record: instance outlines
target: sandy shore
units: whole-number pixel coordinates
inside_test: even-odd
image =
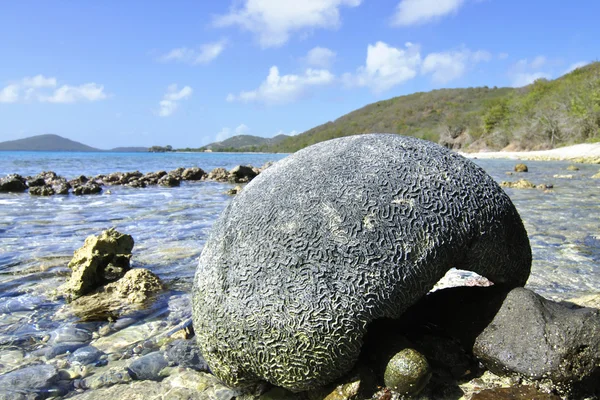
[[[496,152],[459,153],[468,158],[500,158],[511,159],[534,160],[567,160],[575,162],[591,163],[600,164],[600,143],[595,143],[591,144],[582,144],[540,151],[512,152],[506,152],[502,151]]]

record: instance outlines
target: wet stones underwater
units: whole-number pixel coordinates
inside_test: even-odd
[[[300,392],[294,392],[266,383],[243,387],[228,386],[212,373],[196,342],[196,335],[185,311],[191,308],[187,296],[166,296],[165,283],[157,276],[136,266],[133,238],[124,233],[108,230],[86,241],[73,257],[70,267],[73,271],[55,295],[70,298],[63,311],[79,315],[79,322],[71,323],[54,330],[35,344],[19,343],[0,354],[0,398],[18,399],[58,397],[84,399],[124,398],[249,399],[392,399],[412,397],[425,399],[548,398],[592,398],[598,395],[598,311],[571,303],[554,303],[523,289],[510,290],[500,285],[443,289],[429,294],[404,311],[398,319],[379,318],[369,324],[360,353],[354,365],[347,373],[327,384]],[[161,322],[153,321],[133,329],[141,314],[161,313],[158,303],[166,304],[170,311]],[[2,302],[3,312],[18,311],[28,305]],[[218,170],[211,179],[230,182],[231,171]],[[582,299],[580,305],[598,306],[598,297]],[[83,290],[80,276],[86,276],[93,285]],[[332,240],[341,240],[340,231],[333,230]],[[375,226],[373,218],[365,218],[365,226]],[[31,348],[32,362],[22,362]],[[482,278],[473,284],[488,285],[489,281]],[[138,181],[132,173],[124,182]],[[249,199],[241,196],[240,203]]]

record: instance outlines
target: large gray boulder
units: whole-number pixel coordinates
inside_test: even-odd
[[[600,310],[591,308],[572,308],[546,299],[526,289],[516,288],[509,293],[495,317],[483,332],[477,337],[473,351],[491,371],[497,374],[517,374],[533,380],[551,380],[554,384],[568,388],[572,387],[600,395]]]
[[[271,166],[250,182],[231,202],[215,224],[202,252],[196,274],[193,292],[193,316],[196,335],[202,353],[213,373],[230,385],[242,387],[264,381],[296,391],[322,386],[341,376],[355,364],[369,323],[382,317],[395,318],[429,291],[451,267],[472,270],[495,282],[514,287],[524,285],[530,273],[531,251],[527,235],[517,211],[506,194],[481,168],[461,156],[430,142],[391,134],[374,134],[340,138],[308,147]]]

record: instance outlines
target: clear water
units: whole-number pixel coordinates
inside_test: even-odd
[[[36,359],[28,353],[44,345],[42,339],[57,328],[78,322],[77,317],[65,311],[69,306],[48,296],[68,277],[67,263],[88,235],[97,234],[111,226],[134,237],[133,265],[149,268],[168,284],[166,299],[156,312],[137,315],[137,326],[146,326],[156,320],[162,320],[164,332],[173,326],[164,326],[165,316],[177,309],[179,317],[173,324],[189,315],[189,294],[197,260],[212,224],[231,198],[224,193],[231,185],[211,182],[184,183],[179,188],[150,187],[143,189],[114,186],[100,195],[36,197],[27,194],[0,194],[0,352],[17,349],[25,350],[23,363]],[[600,180],[589,178],[599,171],[596,165],[579,165],[580,171],[566,171],[566,162],[527,162],[530,172],[507,177],[506,172],[513,169],[515,160],[474,160],[498,181],[525,178],[535,183],[554,184],[553,191],[506,189],[525,222],[533,251],[533,267],[528,286],[546,297],[564,299],[600,291]],[[52,170],[65,177],[136,170],[146,172],[196,166],[209,170],[216,167],[230,168],[239,164],[260,166],[269,161],[275,161],[285,156],[281,154],[165,153],[66,153],[0,152],[0,176],[10,173],[33,175],[45,170]],[[574,175],[571,179],[553,177],[557,175]],[[0,373],[14,367],[7,364]]]

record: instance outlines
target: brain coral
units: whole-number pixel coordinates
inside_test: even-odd
[[[297,391],[324,385],[348,371],[356,362],[369,321],[383,317],[396,317],[430,290],[451,267],[475,271],[495,282],[516,286],[524,285],[530,273],[531,251],[527,235],[517,211],[506,194],[483,170],[472,162],[433,143],[409,137],[387,134],[373,134],[339,138],[305,148],[273,165],[248,184],[226,208],[214,226],[201,255],[195,278],[193,296],[193,318],[199,346],[213,373],[230,385],[239,387],[265,381]]]

